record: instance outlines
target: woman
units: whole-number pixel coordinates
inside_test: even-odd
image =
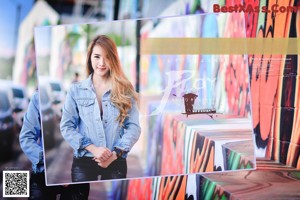
[[[83,184],[64,186],[45,186],[45,174],[44,169],[43,154],[40,119],[39,104],[38,92],[35,92],[33,95],[28,107],[28,109],[24,117],[23,125],[19,136],[20,144],[21,148],[32,163],[32,171],[30,177],[30,195],[29,199],[43,200],[44,199],[55,200],[57,195],[60,194],[60,200],[67,199],[65,200],[76,199],[88,199],[89,194],[90,186],[89,184]]]
[[[101,180],[122,178],[126,178],[127,170],[126,158],[128,153],[139,138],[141,130],[139,123],[139,114],[136,103],[137,101],[137,94],[122,70],[115,43],[111,39],[104,35],[99,35],[89,45],[87,56],[86,67],[88,78],[82,82],[72,84],[65,101],[60,127],[61,127],[61,132],[66,141],[71,145],[74,151],[74,156],[72,168],[72,181],[75,182],[98,180],[98,175],[101,175]]]

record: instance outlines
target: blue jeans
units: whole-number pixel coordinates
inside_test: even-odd
[[[119,158],[111,163],[107,168],[103,168],[98,165],[95,161],[93,161],[91,157],[87,157],[75,158],[74,156],[73,160],[71,176],[72,174],[72,182],[94,181],[98,180],[98,176],[101,175],[101,180],[116,179],[122,179],[126,178],[127,172],[127,163],[125,158]]]
[[[87,200],[89,195],[90,186],[89,183],[85,184],[68,185],[67,187],[59,186],[46,186],[45,183],[45,176],[44,172],[40,173],[31,173],[30,182],[30,195],[29,199],[40,200],[55,200],[57,195],[60,194],[60,200]]]

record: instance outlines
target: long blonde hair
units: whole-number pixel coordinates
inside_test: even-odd
[[[99,35],[93,39],[89,45],[87,54],[86,65],[87,74],[89,75],[94,72],[91,62],[91,56],[93,49],[95,45],[100,45],[106,52],[110,65],[110,76],[112,85],[111,92],[111,102],[118,108],[120,112],[117,118],[117,120],[122,127],[124,121],[128,115],[129,110],[132,108],[132,97],[137,103],[138,99],[138,95],[134,89],[133,85],[131,83],[127,78],[122,70],[120,60],[118,54],[116,45],[113,40],[108,37],[104,35]]]

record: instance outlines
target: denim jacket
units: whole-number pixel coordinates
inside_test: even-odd
[[[64,104],[62,117],[60,125],[61,132],[65,140],[70,144],[74,151],[74,157],[81,157],[85,156],[89,157],[93,157],[93,154],[85,149],[88,145],[93,144],[99,147],[106,147],[112,150],[116,147],[124,151],[129,152],[140,136],[141,130],[139,123],[139,112],[137,108],[136,102],[132,101],[132,109],[129,111],[128,116],[125,120],[123,126],[121,127],[116,119],[119,113],[119,111],[110,100],[111,95],[110,90],[103,94],[102,101],[103,116],[101,120],[99,105],[93,88],[92,79],[92,74],[87,79],[81,82],[72,84],[67,96]]]
[[[28,109],[24,117],[23,124],[20,134],[19,139],[21,148],[28,158],[32,163],[32,168],[35,173],[39,173],[44,171],[43,152],[41,132],[39,106],[39,99],[38,92],[35,92],[33,95],[28,107]]]

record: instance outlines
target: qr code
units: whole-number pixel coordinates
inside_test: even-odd
[[[29,171],[3,171],[3,197],[29,197]]]

